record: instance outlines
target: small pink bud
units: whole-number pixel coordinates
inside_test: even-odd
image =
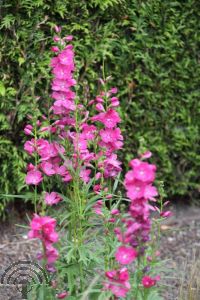
[[[95,101],[94,100],[90,100],[88,104],[89,105],[95,104],[94,103]]]
[[[150,262],[152,261],[152,257],[151,256],[147,256],[147,261]]]
[[[99,78],[99,82],[103,85],[105,85],[105,81],[101,78]]]
[[[118,209],[114,209],[111,211],[111,215],[119,215],[120,213]]]
[[[143,159],[145,159],[150,158],[152,155],[153,154],[149,151],[147,151],[139,156]]]
[[[47,117],[44,115],[42,115],[42,119],[45,120],[47,120]]]
[[[116,94],[118,90],[116,87],[112,87],[114,88],[111,88],[110,92],[113,94]]]
[[[103,103],[104,101],[101,97],[97,96],[96,99],[97,102],[99,103]]]
[[[42,127],[40,130],[40,132],[44,132],[49,130],[50,129],[49,125],[48,127]]]
[[[106,196],[107,199],[112,199],[113,195],[112,197],[112,194],[109,194],[107,195]]]
[[[101,111],[105,111],[104,107],[101,103],[97,103],[99,104],[95,104],[97,105],[95,106],[97,110],[101,112]]]
[[[57,33],[61,32],[61,26],[59,26],[55,25],[54,27],[54,31]]]
[[[72,41],[73,40],[73,36],[71,35],[67,35],[69,36],[64,37],[63,40]]]
[[[37,120],[36,123],[37,126],[40,126],[41,125],[41,121],[39,120]]]
[[[97,180],[101,178],[102,176],[101,172],[97,172],[96,176],[95,174],[95,179]]]
[[[160,254],[160,251],[156,251],[155,254],[157,257],[160,256],[161,252]]]
[[[65,291],[65,292],[60,293],[56,295],[58,299],[63,299],[67,297],[69,295],[68,292]]]
[[[161,211],[160,216],[163,217],[167,218],[172,216],[174,214],[170,211],[164,211],[166,212],[162,212]]]
[[[52,46],[51,49],[52,52],[59,52],[60,51],[58,47],[56,46]]]
[[[24,129],[24,133],[27,135],[32,135],[32,131],[33,127],[30,125],[26,125],[26,127]]]
[[[61,39],[57,36],[54,36],[53,39],[54,42],[59,42],[60,40]]]
[[[107,222],[114,223],[116,222],[115,218],[111,218],[107,220],[109,221]]]

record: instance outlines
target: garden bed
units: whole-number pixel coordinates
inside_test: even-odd
[[[164,289],[164,300],[176,300],[178,296],[178,291],[187,285],[187,281],[190,281],[191,266],[195,261],[200,260],[200,208],[196,207],[190,207],[182,205],[172,207],[174,214],[174,216],[169,219],[162,226],[161,254],[161,258],[165,260],[168,271],[167,278],[161,281],[166,286]],[[19,260],[29,260],[34,259],[38,249],[38,240],[27,240],[26,229],[15,225],[15,224],[24,225],[28,219],[20,217],[18,213],[14,212],[7,222],[1,224],[0,249],[0,269],[1,274],[10,264]],[[17,297],[16,291],[7,287],[0,287],[0,300],[15,299],[21,299],[19,293]],[[184,283],[181,281],[184,277]]]

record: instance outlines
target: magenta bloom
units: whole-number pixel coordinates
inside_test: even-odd
[[[49,162],[42,162],[40,165],[40,166],[42,170],[47,176],[51,176],[55,174],[56,173],[53,167],[53,164]]]
[[[132,263],[136,258],[137,256],[137,252],[134,248],[127,246],[120,246],[117,250],[117,251],[115,255],[116,259],[120,264],[125,265]]]
[[[33,139],[30,140],[32,141],[26,141],[24,145],[24,150],[30,155],[32,155],[33,154],[35,150],[35,145],[34,147],[35,140]]]
[[[43,180],[42,173],[40,171],[36,170],[31,170],[30,172],[29,170],[26,176],[25,181],[27,185],[37,185]]]
[[[130,161],[130,165],[133,169],[133,177],[134,175],[135,179],[140,180],[144,182],[149,182],[147,183],[153,182],[155,178],[156,166],[148,163],[147,162],[143,162],[138,159],[135,159]]]
[[[154,278],[151,277],[147,275],[148,276],[144,276],[142,279],[142,283],[145,288],[149,288],[153,286],[155,286],[156,283],[159,279],[160,281],[160,276],[158,276]]]
[[[51,245],[47,245],[46,248],[46,257],[48,264],[51,264],[55,262],[58,258],[59,254],[58,255],[58,250],[55,248],[50,244]]]
[[[93,121],[98,121],[102,123],[103,123],[106,128],[114,128],[121,120],[118,113],[113,109],[109,109],[106,113],[102,112],[95,116],[90,119]],[[102,108],[103,110],[103,105]]]
[[[46,192],[45,197],[45,202],[46,204],[51,206],[58,203],[62,200],[60,196],[55,192],[51,192],[51,193]]]
[[[28,237],[31,238],[38,238],[42,240],[44,240],[45,243],[54,243],[58,241],[58,234],[55,232],[56,220],[50,217],[46,216],[40,216],[36,214],[35,214],[30,224],[31,228],[31,229],[28,234]]]

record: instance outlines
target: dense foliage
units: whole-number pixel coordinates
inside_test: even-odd
[[[84,93],[93,96],[98,87],[96,78],[103,76],[101,67],[104,63],[106,75],[112,75],[113,81],[119,87],[122,107],[121,113],[125,123],[126,149],[124,156],[126,161],[134,154],[138,146],[152,145],[151,149],[157,158],[157,163],[162,171],[162,178],[165,182],[169,196],[176,195],[196,195],[198,188],[198,171],[200,163],[199,146],[199,82],[200,68],[199,61],[200,25],[199,21],[200,11],[200,3],[196,0],[179,1],[143,0],[88,0],[81,1],[57,0],[53,1],[35,0],[13,0],[9,1],[2,0],[0,13],[1,19],[1,79],[0,84],[1,106],[0,121],[0,156],[1,170],[0,185],[2,193],[19,193],[24,187],[24,173],[25,166],[22,151],[23,128],[29,113],[37,109],[41,110],[41,103],[49,97],[49,50],[51,39],[52,29],[55,24],[62,25],[64,33],[76,35],[74,43],[79,77]]]

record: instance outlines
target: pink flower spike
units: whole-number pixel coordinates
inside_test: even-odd
[[[136,258],[137,256],[137,252],[134,248],[127,246],[120,246],[117,250],[117,251],[115,255],[116,259],[120,264],[125,265],[132,263]]]

